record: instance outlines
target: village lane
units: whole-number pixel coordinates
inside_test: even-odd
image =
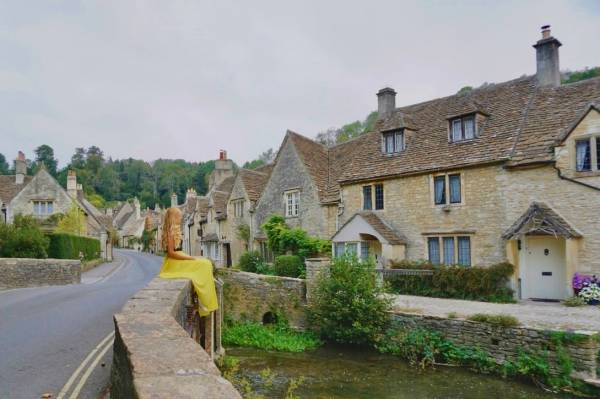
[[[75,285],[18,289],[0,292],[0,397],[7,399],[24,399],[39,398],[45,393],[51,393],[53,398],[96,398],[108,384],[112,359],[113,323],[113,314],[118,312],[129,298],[148,283],[159,271],[161,263],[160,257],[128,250],[115,250],[115,262],[101,265],[82,275],[82,283]]]

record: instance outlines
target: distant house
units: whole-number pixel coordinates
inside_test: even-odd
[[[101,212],[85,199],[81,185],[77,185],[75,171],[69,171],[67,182],[67,191],[42,167],[34,176],[27,176],[27,171],[25,155],[19,151],[15,164],[15,175],[0,175],[0,207],[2,211],[3,222],[11,223],[16,214],[31,215],[40,219],[45,219],[53,215],[67,212],[74,204],[80,208],[86,216],[86,225],[87,235],[100,241],[102,259],[112,260],[112,247],[109,235],[109,225]]]

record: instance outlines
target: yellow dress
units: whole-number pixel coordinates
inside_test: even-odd
[[[169,279],[187,278],[191,280],[200,303],[199,312],[201,316],[205,316],[218,308],[218,303],[213,275],[213,267],[210,260],[203,258],[192,260],[180,260],[169,258],[167,254],[158,277]]]

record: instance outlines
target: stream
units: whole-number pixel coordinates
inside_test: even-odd
[[[304,381],[294,393],[300,398],[331,399],[491,399],[502,399],[547,399],[570,398],[569,396],[546,393],[532,384],[488,375],[478,374],[465,369],[450,367],[440,367],[433,369],[421,370],[394,356],[382,354],[369,350],[360,350],[341,347],[329,346],[302,353],[272,352],[249,348],[227,348],[227,355],[237,358],[240,362],[240,374],[251,382],[255,394],[263,394],[266,398],[284,398],[290,379],[303,377]],[[271,372],[271,377],[265,377],[264,372],[268,368]]]

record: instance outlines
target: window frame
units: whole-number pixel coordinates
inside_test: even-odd
[[[475,139],[478,137],[477,132],[477,119],[475,113],[449,118],[449,130],[448,139],[450,143],[467,142]],[[466,137],[466,127],[465,121],[469,120],[473,122],[473,137]],[[455,139],[454,128],[458,122],[460,126],[459,138]]]
[[[373,208],[373,186],[371,185],[365,185],[363,186],[362,187],[362,210],[372,210]],[[368,199],[368,207],[367,204],[367,197]],[[367,194],[366,190],[367,192],[368,190],[368,196]]]
[[[465,178],[464,172],[460,171],[454,172],[447,172],[434,174],[430,175],[431,202],[434,207],[457,206],[461,206],[466,204],[465,199],[465,186],[464,182]],[[458,192],[459,201],[452,201],[452,191],[450,182],[451,178],[456,176],[458,177],[459,193]],[[443,181],[444,187],[443,198],[443,202],[438,202],[436,196],[436,181]]]
[[[32,200],[33,215],[36,217],[44,217],[52,215],[54,212],[54,200]]]
[[[284,192],[284,213],[286,218],[290,218],[299,217],[300,195],[300,190],[289,190]]]
[[[243,199],[235,199],[237,200],[232,200],[233,209],[233,213],[235,218],[243,218],[244,216],[244,210],[245,200]]]
[[[380,211],[385,209],[385,186],[383,182],[379,182],[377,183],[368,184],[362,186],[361,195],[361,210],[371,210]],[[365,195],[365,191],[368,187],[370,194],[370,207],[366,208]],[[381,198],[378,197],[378,192],[382,193],[381,194]],[[380,191],[377,189],[380,188]]]
[[[588,137],[584,138],[576,138],[574,141],[575,154],[574,159],[575,157],[575,170],[578,172],[589,172],[593,170],[592,153],[592,137]],[[587,157],[588,163],[587,168],[578,168],[579,161],[578,156],[578,149],[579,143],[587,143]],[[584,165],[585,167],[585,162]]]
[[[382,151],[384,155],[390,156],[398,154],[402,152],[406,149],[406,144],[405,129],[396,129],[398,130],[393,130],[382,132]],[[388,151],[388,138],[391,138],[391,147],[392,152]]]
[[[453,265],[451,266],[472,267],[473,265],[473,234],[441,234],[429,234],[425,236],[426,252],[426,258],[431,263],[435,265],[446,266]],[[438,258],[438,263],[433,262],[431,258],[431,242],[437,242]],[[448,263],[446,260],[447,255],[445,243],[452,239],[452,262]],[[459,242],[464,240],[468,240],[468,254],[464,254]],[[459,263],[466,257],[468,260],[468,264]]]

